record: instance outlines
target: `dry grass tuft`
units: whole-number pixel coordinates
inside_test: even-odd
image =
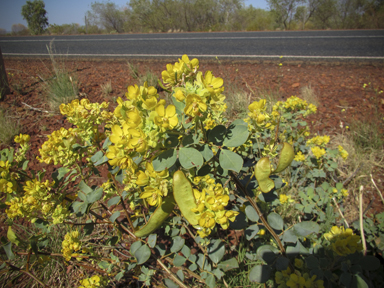
[[[315,93],[314,89],[309,85],[301,88],[300,98],[301,98],[307,102],[308,104],[312,104],[316,106],[317,108],[320,104],[320,102],[317,95]]]
[[[15,136],[19,134],[21,128],[18,121],[15,121],[14,117],[7,112],[0,108],[0,144],[9,145],[11,144]]]
[[[106,83],[101,85],[100,88],[101,86],[102,93],[104,96],[108,96],[109,94],[113,92],[113,88],[112,87],[111,81],[110,81]]]

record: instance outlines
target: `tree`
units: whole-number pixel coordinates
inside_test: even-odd
[[[0,35],[5,35],[6,34],[6,30],[2,28],[0,28]]]
[[[284,25],[284,29],[288,29],[290,28],[290,24],[293,19],[298,5],[304,2],[303,0],[267,0],[268,3],[271,11],[273,12],[276,18],[276,22],[280,25]]]
[[[124,23],[126,20],[126,14],[118,7],[117,7],[115,3],[109,2],[103,3],[99,2],[95,2],[91,4],[91,10],[87,11],[86,15],[90,24],[101,26],[109,32],[116,31],[120,33],[123,32]]]
[[[28,31],[27,26],[26,28],[23,24],[17,23],[19,24],[13,24],[11,29],[12,33],[13,34],[20,35],[24,35],[28,33]]]
[[[45,9],[45,5],[43,1],[41,0],[36,0],[32,1],[27,1],[26,4],[22,6],[22,9],[21,14],[28,24],[28,28],[30,29],[31,33],[35,35],[38,34],[42,34],[46,26],[48,26],[48,19],[46,16],[47,13]]]

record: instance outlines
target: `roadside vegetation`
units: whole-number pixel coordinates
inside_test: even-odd
[[[0,152],[0,172],[2,221],[7,229],[1,240],[4,253],[0,254],[0,282],[13,287],[33,287],[37,285],[57,287],[140,287],[144,286],[189,287],[374,287],[383,282],[381,258],[384,248],[384,212],[371,213],[365,200],[375,194],[376,201],[383,201],[380,180],[384,168],[383,117],[377,109],[367,121],[341,123],[334,135],[315,134],[306,116],[315,114],[320,101],[315,90],[308,86],[302,88],[299,95],[283,99],[278,91],[250,89],[246,82],[242,89],[234,83],[224,83],[225,79],[213,76],[212,71],[199,71],[199,62],[184,55],[177,63],[168,65],[159,78],[148,69],[127,62],[127,69],[134,80],[114,103],[92,103],[86,98],[76,99],[80,85],[66,68],[63,61],[56,59],[50,46],[52,73],[40,84],[48,106],[54,102],[56,109],[44,112],[62,114],[71,127],[52,131],[29,160],[27,151],[31,148],[29,135],[19,135],[18,126],[5,139],[0,128],[0,143],[8,147]],[[366,84],[364,92],[373,105],[379,106],[381,90]],[[16,122],[12,116],[0,111],[0,127],[7,127]],[[100,91],[106,99],[114,89],[110,82],[100,83]],[[38,162],[47,169],[33,170],[31,162]],[[278,65],[277,76],[282,75]]]
[[[23,15],[28,22],[28,28],[20,24],[16,24],[9,35],[48,34],[54,35],[79,34],[141,33],[217,31],[256,31],[328,29],[384,29],[384,2],[371,0],[267,0],[268,6],[267,10],[245,5],[244,0],[207,0],[203,1],[191,0],[159,0],[155,1],[141,0],[129,0],[125,6],[119,6],[112,1],[104,2],[93,2],[90,10],[86,12],[86,24],[71,23],[60,25],[48,23],[43,1],[39,0],[29,3],[23,11]],[[36,18],[30,17],[30,6],[35,6]],[[5,30],[0,28],[0,35],[6,34]]]

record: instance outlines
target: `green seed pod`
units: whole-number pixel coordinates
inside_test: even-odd
[[[285,143],[284,142],[283,147],[280,153],[279,161],[277,167],[273,172],[273,173],[277,173],[281,172],[287,168],[291,163],[293,160],[295,155],[293,147],[289,143]]]
[[[268,157],[263,157],[256,163],[255,170],[255,176],[258,182],[260,188],[262,192],[267,193],[271,191],[274,187],[274,181],[271,179],[269,177],[271,173],[271,168],[270,161]]]
[[[193,193],[191,184],[182,171],[176,171],[173,176],[173,188],[174,198],[179,207],[180,211],[190,224],[194,226],[198,224],[198,218],[195,213],[190,210],[197,207]]]
[[[156,209],[151,216],[148,222],[138,230],[135,232],[135,236],[139,237],[143,237],[147,236],[161,226],[161,225],[168,217],[173,210],[175,205],[175,201],[173,196],[171,192],[162,200],[162,204],[156,208]]]

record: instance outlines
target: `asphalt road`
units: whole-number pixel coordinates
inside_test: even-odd
[[[315,60],[361,60],[384,61],[384,30],[349,30],[345,31],[289,31],[269,32],[193,33],[147,34],[90,35],[64,36],[5,37],[0,37],[0,46],[4,56],[48,56],[47,46],[53,41],[55,53],[69,56],[82,57],[179,57],[184,54],[194,57],[218,57],[222,58],[259,59],[277,58],[281,56],[285,58]]]

